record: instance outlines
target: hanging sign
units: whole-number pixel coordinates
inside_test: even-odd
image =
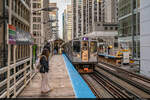
[[[34,40],[32,38],[31,34],[28,32],[26,32],[18,28],[13,26],[14,25],[9,25],[8,23],[7,28],[8,26],[7,30],[7,34],[8,32],[7,37],[7,43],[10,44],[33,44]]]
[[[7,41],[8,39],[8,44],[16,44],[16,28],[14,26],[10,25],[8,25],[8,37]]]

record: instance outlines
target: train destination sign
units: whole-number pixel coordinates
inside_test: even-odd
[[[83,37],[82,40],[86,40],[85,41],[89,39],[87,37]]]

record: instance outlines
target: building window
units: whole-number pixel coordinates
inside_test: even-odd
[[[41,22],[41,18],[39,17],[33,17],[33,22]]]
[[[41,8],[41,4],[39,3],[33,3],[33,8]]]
[[[110,30],[113,30],[113,27],[110,27]]]
[[[97,26],[100,26],[100,24],[97,24]]]
[[[39,24],[33,24],[33,29],[37,30],[41,29],[41,25]]]
[[[118,30],[118,27],[115,27],[115,30]]]
[[[115,42],[114,45],[115,48],[118,48],[118,42]]]
[[[38,31],[33,31],[33,35],[36,36],[40,36],[40,32]]]

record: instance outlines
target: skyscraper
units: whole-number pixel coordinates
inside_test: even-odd
[[[72,0],[72,4],[73,18],[73,38],[77,38],[82,36],[98,38],[101,39],[107,43],[107,45],[110,45],[114,47],[114,45],[115,39],[118,34],[118,0]]]
[[[116,29],[118,20],[117,18],[118,16],[118,12],[117,8],[118,4],[117,0],[80,0],[72,0],[72,4],[73,18],[73,31],[74,37],[77,37],[82,36],[86,34],[93,33],[91,32],[97,31],[98,25],[103,26],[102,24],[101,25],[97,23],[105,23],[110,24],[111,24],[115,25],[114,30]]]
[[[140,14],[139,10],[140,4],[140,0],[119,0],[118,12],[119,18],[118,17],[119,23],[119,43],[121,47],[121,48],[128,49],[131,51],[132,57],[133,58],[139,58],[140,56],[140,43],[139,39],[140,41],[139,35],[140,37]]]
[[[64,11],[63,16],[63,39],[66,41],[68,41],[72,39],[72,9],[71,5],[67,5],[67,7]]]
[[[76,18],[77,20],[76,15],[76,0],[72,0],[71,2],[72,6],[72,14],[73,12],[72,16],[73,14],[72,19],[73,19],[72,22],[72,30],[73,38],[77,37],[76,23]]]
[[[40,9],[49,7],[49,0],[31,0],[32,4],[31,2],[32,15],[31,15],[32,17],[31,24],[32,22],[31,27],[31,33],[33,34],[35,46],[36,44],[38,48],[37,47],[37,51],[39,54],[44,45],[44,42],[49,39],[51,38],[46,35],[50,33],[50,26],[48,22],[47,21],[49,20],[49,16],[48,12],[43,11]]]
[[[50,23],[51,25],[50,24],[51,28],[51,36],[53,39],[57,39],[58,37],[58,11],[57,4],[58,3],[49,3],[49,7],[53,7],[57,8],[57,9],[54,10],[49,12],[49,16],[51,21]]]
[[[150,77],[150,65],[149,67],[150,63],[150,51],[149,53],[150,49],[150,27],[149,29],[150,23],[150,19],[149,15],[150,17],[150,11],[149,13],[150,9],[150,8],[149,4],[150,6],[150,1],[148,0],[140,0],[140,50],[141,48],[140,57],[141,62],[140,65],[141,63],[140,67],[141,65],[140,70],[141,74],[145,75],[149,77]]]
[[[76,0],[76,26],[73,27],[76,27],[76,33],[77,35],[75,36],[80,37],[82,35],[81,31],[82,25],[81,21],[82,23],[81,19],[82,15],[81,9],[82,11],[81,7],[82,9],[82,0]]]

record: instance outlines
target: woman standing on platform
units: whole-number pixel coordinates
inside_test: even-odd
[[[40,62],[41,66],[39,71],[40,71],[42,77],[41,86],[41,93],[47,93],[51,90],[50,89],[48,82],[48,79],[49,65],[48,63],[49,53],[48,49],[44,48],[42,52],[42,54],[40,58]]]

